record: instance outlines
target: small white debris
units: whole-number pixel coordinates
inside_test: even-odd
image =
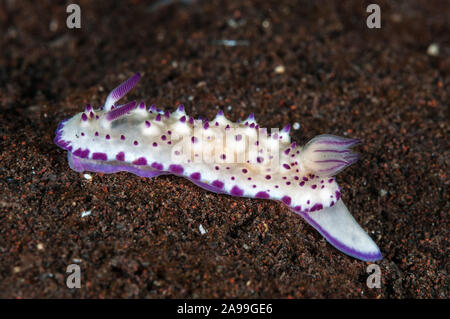
[[[246,250],[250,249],[249,248],[247,244],[243,244],[243,248]]]
[[[91,210],[87,210],[89,211],[83,211],[81,214],[81,216],[82,218],[87,216],[91,215]]]
[[[249,41],[247,40],[236,40],[222,39],[224,40],[219,40],[215,41],[215,44],[229,47],[242,46],[247,46],[249,45]]]
[[[301,125],[297,122],[296,121],[293,125],[293,129],[296,130],[300,129]]]
[[[383,196],[387,195],[388,192],[384,189],[381,189],[380,192],[379,191],[381,197],[385,197]]]
[[[279,74],[283,74],[285,71],[285,67],[282,65],[278,65],[275,69],[275,73]]]
[[[189,96],[188,99],[189,101],[193,101],[194,97],[193,96]]]
[[[42,243],[38,243],[37,245],[37,249],[39,250],[43,250],[44,249],[44,245]]]
[[[88,180],[92,180],[92,176],[89,174],[84,174],[83,177]]]
[[[201,234],[202,235],[203,235],[207,232],[202,225],[203,224],[200,224],[199,229],[199,230]]]
[[[232,106],[230,105],[228,105],[227,109],[229,112],[232,108]]]
[[[82,260],[78,258],[74,258],[71,260],[75,263],[81,263],[82,261]]]
[[[262,26],[267,29],[268,28],[270,27],[270,21],[269,20],[265,20],[262,22]]]
[[[427,49],[427,54],[431,56],[438,56],[439,54],[440,49],[438,44],[437,43],[433,43],[429,45]]]

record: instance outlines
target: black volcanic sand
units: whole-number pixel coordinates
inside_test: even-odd
[[[46,297],[120,297],[177,298],[256,297],[292,298],[315,297],[386,298],[448,298],[448,290],[449,133],[450,1],[378,1],[382,10],[382,29],[366,28],[366,2],[292,1],[185,1],[159,3],[138,1],[79,1],[82,11],[82,29],[66,29],[66,1],[3,1],[0,10],[0,190],[0,297],[15,298]],[[366,263],[344,255],[325,241],[310,225],[276,201],[237,198],[208,192],[181,178],[168,175],[150,180],[127,173],[108,175],[92,173],[92,181],[68,168],[66,153],[52,143],[58,122],[82,110],[86,102],[101,105],[110,90],[138,70],[144,75],[139,85],[127,97],[128,102],[136,98],[171,110],[183,102],[189,114],[212,118],[220,107],[234,121],[254,112],[261,126],[271,128],[299,122],[302,128],[293,131],[293,139],[302,144],[317,134],[327,133],[362,139],[361,160],[338,175],[343,197],[353,215],[380,247],[385,257],[379,264],[383,282],[380,289],[366,287]],[[82,273],[82,289],[66,288],[66,265],[79,263]],[[431,43],[439,44],[437,57],[426,53]],[[239,40],[236,47],[220,40]],[[207,231],[202,236],[200,225]]]

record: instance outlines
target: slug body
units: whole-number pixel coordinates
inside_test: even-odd
[[[104,106],[94,110],[90,105],[82,112],[60,123],[56,131],[55,144],[68,151],[68,161],[71,168],[77,172],[88,171],[107,173],[126,171],[145,177],[154,177],[165,174],[172,174],[184,177],[206,190],[242,197],[269,199],[280,201],[302,217],[325,237],[336,248],[353,257],[367,261],[374,261],[382,258],[379,248],[353,218],[340,197],[340,189],[334,178],[339,171],[356,162],[358,155],[349,149],[360,141],[326,134],[314,138],[303,147],[291,142],[289,125],[279,131],[274,129],[269,132],[257,124],[252,114],[244,121],[236,123],[229,121],[220,110],[212,122],[187,116],[182,105],[171,113],[152,106],[147,108],[143,102],[138,104],[134,101],[123,105],[115,105],[140,79],[139,72],[109,93]]]

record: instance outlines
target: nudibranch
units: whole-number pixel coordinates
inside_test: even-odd
[[[291,141],[289,125],[280,130],[271,128],[271,132],[257,124],[252,113],[246,120],[235,123],[228,120],[220,110],[213,120],[195,119],[187,115],[181,104],[173,113],[134,101],[121,105],[115,104],[136,85],[141,76],[138,72],[109,93],[103,106],[95,108],[88,104],[84,111],[60,123],[56,131],[55,144],[68,151],[68,162],[70,167],[77,172],[89,171],[107,173],[126,171],[145,177],[154,177],[165,174],[178,175],[209,191],[241,197],[268,199],[279,201],[306,220],[336,248],[349,255],[365,261],[375,261],[382,258],[379,248],[350,214],[341,197],[340,189],[334,177],[338,172],[357,161],[358,154],[352,151],[351,147],[358,144],[360,140],[328,135],[321,135],[314,138],[303,147]]]

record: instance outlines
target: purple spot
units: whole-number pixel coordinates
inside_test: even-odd
[[[342,194],[338,191],[335,192],[336,196],[336,199],[339,200],[339,199],[341,195]]]
[[[99,136],[99,133],[97,132],[95,132],[95,136]]]
[[[185,123],[186,121],[186,116],[182,116],[179,120],[181,123]]]
[[[243,170],[242,168],[242,171],[245,175],[248,171],[248,170],[244,168]]]
[[[147,120],[145,122],[146,127],[149,127],[147,128],[151,127],[151,123]]]
[[[107,155],[104,153],[100,152],[96,152],[92,154],[92,159],[97,160],[101,160],[106,161],[107,159]]]
[[[283,196],[285,197],[282,197],[282,201],[284,204],[289,205],[291,204],[291,197],[287,196]]]
[[[242,139],[242,135],[239,134],[235,136],[235,140],[237,141],[240,141]]]
[[[283,167],[286,169],[290,169],[291,167],[287,164],[283,164]]]
[[[316,186],[315,184],[311,186],[312,189],[316,189],[317,188],[317,184]]]
[[[268,198],[271,196],[266,192],[263,191],[256,193],[255,197],[257,198],[261,198],[266,199],[264,198]]]
[[[82,121],[87,121],[88,119],[87,115],[84,113],[83,113],[81,117]]]
[[[300,206],[295,206],[294,210],[297,212],[301,212],[301,206],[299,205]]]
[[[85,135],[84,132],[81,132],[81,136],[84,136]]]
[[[299,187],[300,185],[301,187],[305,185],[305,182],[303,181],[299,183]]]
[[[268,180],[271,179],[271,175],[267,175],[264,177]]]
[[[123,135],[121,135],[121,140],[125,140],[125,136]]]
[[[125,156],[124,152],[119,152],[116,156],[116,160],[120,161],[124,161],[125,160]]]
[[[231,195],[236,196],[242,196],[244,193],[244,191],[237,186],[235,184],[231,190]]]
[[[287,155],[288,155],[291,149],[289,148],[287,149],[283,152]]]
[[[334,180],[335,179],[330,179],[329,178],[328,183],[332,183]]]
[[[143,157],[138,158],[137,160],[133,161],[133,164],[138,165],[147,165],[147,160]]]
[[[323,209],[323,205],[319,203],[315,203],[317,204],[313,205],[313,207],[311,207],[310,212],[311,212]]]
[[[215,170],[219,170],[219,167],[217,166],[215,166]]]
[[[155,142],[151,145],[153,145],[153,147],[157,147],[158,146],[157,142]]]
[[[286,185],[290,185],[292,183],[288,181],[287,183],[286,181]]]
[[[155,119],[157,121],[161,121],[161,114],[158,114]]]
[[[152,167],[158,170],[163,170],[163,165],[159,163],[155,162],[151,164],[151,168]]]
[[[226,155],[224,154],[223,154],[219,157],[224,160],[225,158],[226,160]]]
[[[106,136],[107,141],[108,140],[110,139],[110,135],[108,133]]]
[[[136,147],[138,145],[138,141],[134,141],[133,143]]]
[[[165,135],[162,135],[161,138],[164,142],[167,138]]]
[[[212,186],[214,186],[220,189],[223,189],[224,185],[224,183],[223,182],[219,180],[216,180],[212,182]]]
[[[80,148],[79,148],[73,152],[73,155],[77,156],[81,158],[87,158],[89,154],[89,149],[85,149],[84,151]]]
[[[195,172],[191,174],[190,177],[195,180],[200,180],[201,178],[201,174],[199,172]]]
[[[184,170],[184,168],[180,165],[173,164],[169,166],[169,170],[173,173],[178,174],[182,174]]]
[[[191,141],[193,144],[197,143],[198,139],[197,137],[193,136],[191,139]]]
[[[310,204],[310,200],[307,200],[307,204],[309,205]]]
[[[308,179],[305,175],[303,178],[303,182],[304,180],[305,182],[309,180]]]

